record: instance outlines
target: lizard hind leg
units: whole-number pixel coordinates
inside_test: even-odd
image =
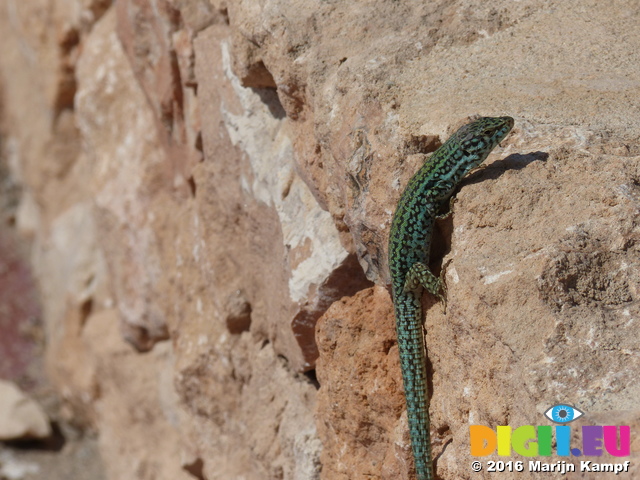
[[[446,301],[445,297],[446,293],[446,288],[442,278],[436,277],[424,263],[416,262],[410,268],[405,278],[404,291],[407,292],[414,291],[421,287],[431,294],[435,296],[446,305]]]

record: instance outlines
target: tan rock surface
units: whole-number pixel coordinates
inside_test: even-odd
[[[49,436],[52,432],[48,417],[40,406],[34,400],[30,398],[13,383],[8,381],[0,380],[0,441],[45,438]]]
[[[470,478],[468,425],[547,425],[543,412],[556,402],[571,403],[597,418],[620,410],[636,426],[638,416],[640,254],[638,250],[640,99],[640,7],[636,2],[466,1],[349,2],[182,0],[9,0],[0,4],[2,121],[8,138],[2,143],[13,175],[23,188],[16,224],[33,242],[33,261],[43,298],[48,369],[68,406],[68,415],[96,427],[110,478],[213,479],[409,478],[412,466],[396,354],[386,257],[389,223],[402,187],[430,153],[469,115],[512,115],[517,119],[513,134],[462,187],[450,218],[438,223],[432,266],[446,265],[448,312],[425,297],[427,338],[432,385],[431,414],[438,475],[443,479]],[[312,379],[317,357],[319,389]]]
[[[340,479],[375,477],[408,479],[407,471],[411,456],[405,409],[392,308],[388,292],[384,288],[376,287],[361,292],[354,297],[335,302],[318,323],[317,333],[320,355],[317,366],[317,374],[320,385],[317,416],[318,432],[323,444],[322,477]]]

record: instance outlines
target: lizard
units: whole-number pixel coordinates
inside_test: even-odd
[[[446,288],[442,276],[436,277],[429,269],[430,244],[435,221],[440,210],[450,198],[464,177],[483,162],[498,143],[504,139],[513,127],[514,118],[506,117],[482,117],[461,127],[439,148],[428,159],[408,183],[401,196],[391,224],[389,239],[389,267],[391,275],[397,338],[413,456],[418,480],[434,480],[431,451],[428,389],[426,375],[426,347],[423,329],[421,298],[424,290],[437,297],[446,308]]]

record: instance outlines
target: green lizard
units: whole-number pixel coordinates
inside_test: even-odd
[[[467,173],[482,163],[499,142],[503,140],[513,127],[514,121],[511,117],[483,117],[463,126],[436,151],[410,180],[400,199],[392,221],[389,242],[389,265],[391,273],[398,343],[412,448],[418,480],[430,480],[435,479],[432,464],[426,371],[426,348],[424,340],[421,301],[422,294],[424,289],[444,302],[445,284],[428,269],[432,231],[437,214]]]

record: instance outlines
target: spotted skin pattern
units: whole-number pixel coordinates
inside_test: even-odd
[[[423,331],[421,297],[424,289],[444,302],[446,292],[443,282],[428,269],[429,253],[434,223],[438,212],[449,199],[460,182],[470,171],[481,164],[500,141],[504,139],[513,127],[514,121],[511,117],[482,117],[460,128],[436,151],[410,180],[401,197],[392,221],[389,242],[389,265],[391,273],[398,342],[412,448],[418,480],[434,480],[430,439],[429,402],[426,375],[426,348]]]

